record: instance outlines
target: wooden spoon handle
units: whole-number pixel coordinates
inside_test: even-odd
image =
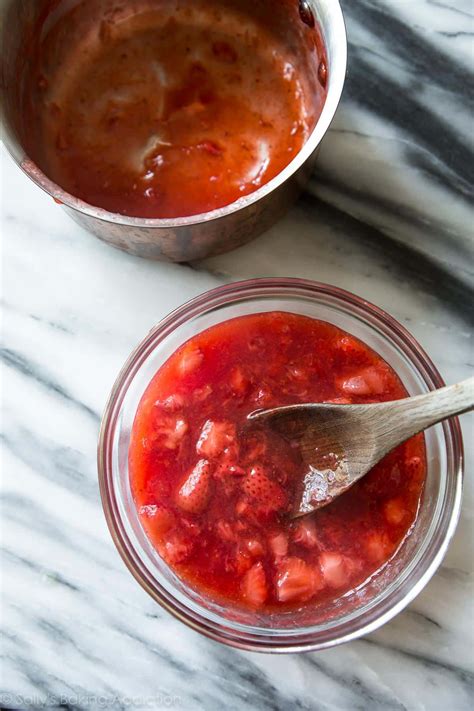
[[[391,427],[386,433],[388,439],[392,439],[392,447],[435,424],[448,418],[474,409],[474,376],[462,382],[432,392],[398,401],[384,404],[379,407],[385,408],[384,417],[388,417]]]

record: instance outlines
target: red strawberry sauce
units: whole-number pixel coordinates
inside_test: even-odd
[[[412,439],[391,453],[361,481],[332,504],[296,522],[289,517],[296,478],[302,474],[302,463],[294,443],[246,420],[248,414],[256,409],[299,402],[326,401],[345,403],[366,403],[400,398],[408,395],[397,375],[381,357],[358,339],[327,323],[289,313],[273,312],[232,319],[202,332],[180,347],[158,371],[140,401],[133,428],[129,457],[132,490],[142,525],[154,546],[175,572],[194,588],[222,602],[265,611],[286,610],[338,597],[361,583],[388,560],[407,534],[416,517],[426,471],[424,436]]]
[[[271,2],[204,0],[145,0],[73,2],[51,1],[35,31],[31,49],[25,60],[31,66],[25,100],[21,102],[22,137],[32,158],[49,177],[78,198],[116,213],[147,218],[172,218],[192,215],[223,207],[261,188],[285,168],[294,159],[310,135],[322,111],[327,95],[327,58],[320,31],[315,23],[301,22],[299,34],[290,33],[287,42],[283,40],[286,15],[297,20],[297,1]],[[301,60],[307,53],[312,58],[308,65]]]

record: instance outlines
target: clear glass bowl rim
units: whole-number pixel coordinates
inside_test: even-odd
[[[173,311],[156,325],[135,348],[118,375],[104,410],[98,444],[98,471],[100,491],[105,516],[113,541],[129,571],[154,600],[183,623],[210,638],[236,648],[252,651],[279,653],[316,651],[352,640],[376,630],[405,608],[422,590],[439,567],[454,533],[460,515],[464,459],[461,429],[458,418],[452,418],[444,423],[443,427],[447,453],[447,489],[450,496],[446,496],[440,516],[442,525],[436,540],[432,540],[416,568],[414,580],[406,581],[402,590],[395,591],[394,600],[372,609],[368,619],[351,621],[342,629],[333,628],[333,636],[317,640],[297,630],[294,636],[276,640],[269,636],[235,633],[229,620],[223,618],[222,625],[217,625],[180,604],[157,586],[150,583],[121,523],[113,481],[111,451],[120,409],[127,390],[145,359],[166,336],[187,321],[199,315],[242,299],[301,296],[319,299],[326,297],[356,311],[358,316],[370,316],[387,328],[403,345],[405,354],[421,376],[428,389],[438,389],[446,384],[428,355],[412,335],[389,314],[375,305],[350,292],[328,284],[297,278],[264,278],[246,280],[220,286],[196,296]],[[445,505],[449,497],[450,506]]]

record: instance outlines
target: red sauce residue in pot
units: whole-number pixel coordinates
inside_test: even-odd
[[[83,4],[60,15],[61,3],[53,4],[54,18],[45,17],[35,36],[44,37],[40,46],[35,48],[30,125],[37,124],[35,141],[30,137],[32,154],[47,175],[69,192],[87,202],[121,214],[152,218],[170,218],[201,213],[226,205],[258,189],[283,170],[298,153],[316,124],[326,98],[326,81],[317,81],[319,64],[326,66],[326,56],[317,24],[299,22],[300,47],[292,39],[286,47],[279,34],[269,26],[269,15],[255,13],[240,11],[238,3],[171,2],[139,0],[121,4],[104,1],[95,3],[95,8],[109,8],[93,22],[85,23]],[[298,53],[302,52],[310,53],[315,76],[309,77],[306,64],[299,67]],[[293,11],[299,19],[297,3]]]
[[[129,458],[131,487],[142,525],[154,546],[176,573],[195,589],[219,601],[266,612],[300,609],[302,605],[332,601],[360,584],[389,559],[406,536],[416,517],[426,473],[425,439],[419,435],[397,448],[351,489],[328,506],[295,522],[289,518],[295,481],[303,474],[297,447],[263,426],[248,425],[247,414],[258,408],[313,401],[363,403],[402,398],[408,394],[394,371],[380,356],[356,338],[327,323],[288,313],[275,312],[232,319],[201,333],[180,347],[158,371],[140,402],[133,427]]]

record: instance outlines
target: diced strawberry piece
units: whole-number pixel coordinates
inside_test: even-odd
[[[240,367],[235,367],[230,376],[230,385],[232,390],[235,395],[240,396],[244,396],[248,390],[250,385],[250,381],[244,375]]]
[[[198,402],[202,402],[207,399],[212,392],[212,388],[208,383],[202,387],[194,390],[193,395],[194,400]]]
[[[242,581],[242,593],[244,598],[249,605],[254,608],[258,608],[262,606],[266,600],[268,595],[268,590],[265,572],[261,563],[259,562],[253,565],[246,573]]]
[[[335,344],[336,348],[341,351],[348,356],[366,355],[366,349],[363,344],[354,339],[349,336],[343,336],[338,338]]]
[[[192,540],[188,540],[178,533],[176,533],[171,535],[159,549],[164,559],[171,565],[182,562],[189,558],[193,550],[194,545]]]
[[[223,541],[230,542],[234,542],[237,540],[237,536],[233,530],[232,527],[228,521],[219,520],[216,526],[216,532],[219,538]]]
[[[171,510],[160,504],[158,505],[145,505],[140,507],[139,512],[140,515],[146,517],[150,522],[150,527],[160,536],[166,533],[175,523],[175,519]]]
[[[385,389],[385,380],[383,371],[374,367],[369,367],[359,371],[352,376],[336,380],[336,385],[346,393],[358,396],[377,395],[383,393]]]
[[[318,539],[316,531],[316,525],[314,519],[309,517],[305,517],[298,521],[293,530],[292,537],[294,542],[309,549],[316,547],[318,544]]]
[[[268,477],[264,468],[259,465],[254,465],[243,482],[243,491],[258,504],[258,510],[264,513],[269,513],[281,510],[287,505],[287,497],[285,492],[280,485],[273,481]]]
[[[176,412],[181,409],[184,405],[184,399],[182,395],[176,394],[172,394],[163,400],[159,400],[155,402],[155,406],[160,407],[170,412]]]
[[[322,576],[320,570],[314,566],[310,565],[300,558],[294,557],[290,557],[282,560],[278,565],[278,571],[276,579],[276,590],[277,598],[280,602],[299,601],[303,602],[308,600],[316,594],[324,586]]]
[[[363,376],[367,383],[368,382],[371,389],[371,394],[381,394],[385,391],[387,384],[386,378],[387,374],[384,370],[374,367],[370,367],[365,370]]]
[[[287,555],[288,549],[288,538],[284,532],[280,532],[269,537],[269,546],[274,556],[277,560]]]
[[[368,395],[372,393],[370,386],[363,376],[355,376],[341,380],[337,381],[338,386],[345,392],[349,393],[353,395],[360,396]]]
[[[158,507],[157,505],[153,505],[149,504],[151,505],[144,505],[139,507],[139,514],[148,518],[152,518],[156,514]]]
[[[325,583],[329,586],[334,588],[343,587],[349,580],[349,570],[344,556],[336,552],[323,552],[319,558],[319,562]]]
[[[268,477],[264,468],[260,465],[254,465],[251,469],[243,485],[243,489],[247,495],[257,499],[264,499],[267,493],[267,489],[272,482]]]
[[[253,556],[256,557],[262,556],[264,554],[265,550],[260,540],[255,538],[251,538],[243,541],[244,549]]]
[[[236,507],[236,512],[238,516],[245,516],[250,507],[248,501],[242,499],[237,502]]]
[[[204,358],[204,355],[200,349],[195,347],[195,346],[189,345],[183,349],[178,367],[179,371],[182,376],[187,375],[196,370],[201,364]]]
[[[177,503],[181,508],[189,513],[200,513],[206,508],[210,498],[211,492],[211,478],[210,465],[208,461],[201,459],[191,471],[185,480],[180,489],[177,496]]]
[[[365,554],[369,560],[375,563],[380,562],[388,558],[393,548],[387,535],[379,532],[372,532],[365,539],[364,544]]]
[[[178,448],[188,431],[188,424],[183,418],[173,415],[162,414],[159,418],[156,430],[156,434],[159,438],[162,445],[168,449],[174,450]]]
[[[173,444],[173,448],[176,448],[181,441],[188,430],[188,423],[183,419],[181,418],[176,420],[174,432],[169,436],[168,440]]]
[[[167,446],[172,449],[176,449],[179,445],[183,439],[188,430],[188,424],[184,419],[180,418],[176,420],[174,430],[168,434],[167,439]]]
[[[211,459],[220,457],[224,454],[237,454],[229,448],[236,448],[236,428],[234,424],[226,421],[218,422],[207,420],[204,425],[197,443],[196,449],[199,454]]]
[[[401,498],[397,497],[389,500],[385,503],[384,508],[384,514],[386,519],[389,524],[394,525],[399,525],[404,520],[406,515],[406,511]]]

